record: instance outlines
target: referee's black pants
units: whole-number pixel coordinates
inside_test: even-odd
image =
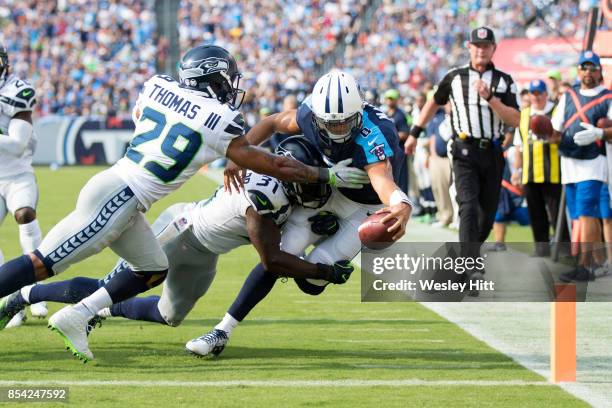
[[[459,239],[462,244],[462,256],[467,256],[475,258],[480,256],[480,244],[486,240],[493,226],[498,203],[504,166],[504,160],[501,147],[490,144],[485,148],[480,147],[476,140],[467,142],[456,139],[453,144],[452,150],[454,178],[456,186],[460,222],[459,229]]]
[[[548,244],[550,239],[550,225],[556,228],[560,199],[561,199],[562,185],[558,183],[557,184],[549,183],[530,183],[524,184],[524,189],[527,202],[533,236],[536,243],[544,243]]]

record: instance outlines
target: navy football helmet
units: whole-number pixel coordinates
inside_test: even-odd
[[[191,49],[182,57],[178,70],[181,86],[190,89],[206,94],[207,96],[216,98],[222,103],[229,103],[235,108],[239,108],[242,103],[245,91],[239,88],[239,83],[242,76],[238,69],[237,64],[234,58],[228,51],[221,47],[213,45],[201,45]]]
[[[328,184],[316,183],[305,183],[287,182],[283,181],[282,186],[291,203],[296,203],[306,208],[320,208],[326,203],[331,194],[331,188]],[[320,153],[312,143],[302,136],[292,136],[280,142],[275,150],[275,154],[291,157],[307,165],[317,167],[327,167]]]

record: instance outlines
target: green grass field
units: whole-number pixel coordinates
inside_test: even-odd
[[[46,328],[46,321],[30,319],[22,328],[5,330],[1,334],[0,381],[110,381],[102,385],[70,384],[70,404],[77,406],[247,406],[251,407],[290,406],[514,407],[541,406],[571,407],[588,406],[554,385],[542,384],[545,379],[525,369],[417,303],[360,303],[359,279],[355,278],[343,287],[332,287],[316,298],[303,295],[292,282],[278,283],[270,295],[235,332],[228,347],[219,359],[197,359],[184,353],[184,342],[208,331],[225,312],[257,258],[254,250],[244,247],[221,257],[216,279],[211,289],[181,326],[176,328],[117,319],[107,321],[90,335],[90,346],[97,359],[85,365],[64,350],[61,338]],[[40,190],[39,218],[44,232],[71,211],[80,188],[99,168],[63,168],[57,171],[37,167]],[[179,191],[155,205],[148,215],[150,221],[171,203],[200,199],[213,191],[215,185],[203,176],[196,176]],[[56,279],[64,279],[79,275],[103,277],[117,259],[111,251],[106,251],[72,268]],[[19,255],[18,233],[14,220],[7,219],[0,230],[0,245],[7,259]],[[364,386],[355,380],[424,380],[425,385],[381,386]],[[274,385],[273,381],[300,381],[304,380],[322,381],[322,386]],[[259,384],[227,386],[224,381],[263,381]],[[345,381],[341,387],[325,381]],[[205,381],[217,381],[215,385],[203,386]],[[481,381],[499,381],[500,385],[492,385]],[[52,304],[51,312],[58,310],[60,305]],[[130,386],[121,381],[137,381]],[[46,403],[40,406],[66,405]],[[172,382],[161,385],[155,381]]]

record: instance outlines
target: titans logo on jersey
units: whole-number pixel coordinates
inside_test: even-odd
[[[366,103],[363,112],[363,124],[360,133],[354,137],[348,146],[337,144],[328,147],[318,135],[318,131],[314,123],[313,114],[310,103],[310,97],[308,97],[297,110],[297,123],[306,138],[315,144],[328,164],[334,164],[349,157],[353,159],[351,166],[363,169],[368,165],[387,160],[391,162],[394,178],[397,182],[400,166],[398,161],[405,158],[400,146],[399,138],[393,122],[382,112],[373,106]],[[364,204],[380,204],[381,202],[372,186],[368,184],[361,189],[338,189],[341,193],[351,200]]]

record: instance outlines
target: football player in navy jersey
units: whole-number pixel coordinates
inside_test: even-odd
[[[281,241],[281,250],[298,255],[303,254],[307,247],[317,242],[316,246],[304,259],[314,263],[332,263],[338,259],[352,259],[360,252],[361,244],[358,234],[358,227],[369,214],[384,211],[390,212],[381,222],[395,217],[398,221],[389,228],[395,241],[402,237],[413,206],[394,180],[401,166],[393,162],[398,158],[402,158],[397,132],[393,122],[381,111],[363,101],[357,82],[353,76],[343,71],[332,71],[318,80],[311,94],[297,110],[289,110],[267,117],[253,127],[246,135],[248,141],[256,146],[276,132],[293,135],[302,134],[317,146],[328,166],[352,166],[363,171],[361,180],[357,180],[355,173],[351,174],[353,183],[362,185],[350,185],[351,189],[345,188],[333,188],[331,197],[324,206],[318,209],[300,208],[293,212],[283,230]],[[232,331],[246,316],[250,310],[270,292],[276,280],[260,263],[250,274],[236,299],[222,320],[212,331],[187,343],[187,349],[197,355],[218,355],[226,344]],[[301,290],[314,296],[322,293],[328,282],[320,280],[294,279]],[[240,182],[238,167],[230,164],[225,172],[225,189],[238,188]],[[329,231],[310,228],[313,220],[319,221],[316,225],[329,225]],[[321,234],[334,233],[321,241]],[[336,177],[343,178],[342,172],[336,172]],[[341,180],[346,187],[346,180]],[[330,222],[323,222],[326,217]]]

